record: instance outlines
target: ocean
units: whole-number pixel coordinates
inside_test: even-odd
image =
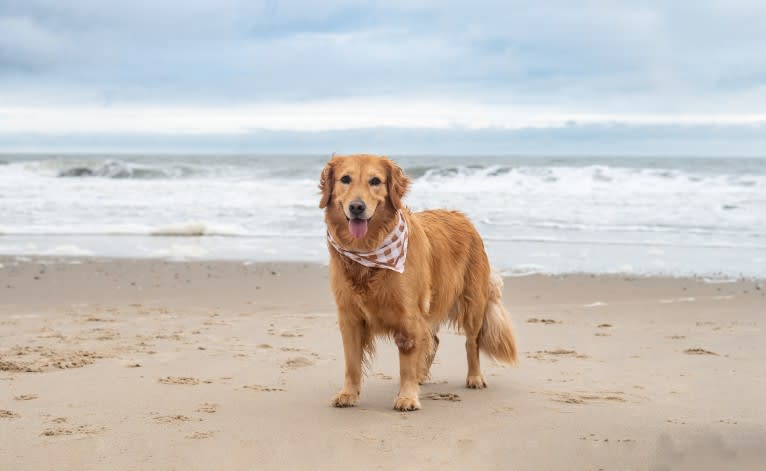
[[[703,276],[717,281],[740,277],[766,277],[766,159],[712,158],[631,158],[491,157],[467,156],[393,156],[414,181],[405,202],[411,209],[448,208],[468,213],[484,238],[492,264],[508,275],[579,273],[688,276]],[[318,177],[328,156],[104,155],[26,155],[0,154],[0,255],[59,257],[65,256],[154,257],[172,259],[234,259],[249,263],[261,261],[327,262],[323,214],[319,208]]]

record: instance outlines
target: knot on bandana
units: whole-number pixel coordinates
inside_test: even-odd
[[[361,252],[348,250],[341,247],[332,237],[328,231],[327,235],[328,241],[337,252],[356,262],[368,267],[389,269],[400,273],[404,272],[405,263],[408,245],[408,228],[407,223],[399,210],[397,223],[392,231],[386,237],[380,246],[374,250],[367,252]]]

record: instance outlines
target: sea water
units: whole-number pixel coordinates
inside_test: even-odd
[[[466,212],[482,235],[492,263],[507,274],[550,273],[620,273],[644,275],[731,277],[766,277],[766,159],[629,157],[597,158],[462,156],[394,156],[413,181],[405,202],[413,210],[445,208]],[[328,155],[301,156],[129,155],[28,155],[0,154],[0,255],[143,257],[182,259],[238,259],[244,262],[280,260],[327,263],[323,213],[319,208],[318,178]]]

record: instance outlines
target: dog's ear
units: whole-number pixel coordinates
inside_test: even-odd
[[[398,210],[402,208],[401,200],[406,194],[409,188],[410,180],[399,166],[391,160],[386,159],[386,163],[388,168],[387,183],[387,188],[388,196],[394,209]]]
[[[331,200],[334,181],[334,163],[331,159],[323,169],[320,178],[319,188],[322,193],[319,205],[319,208],[323,209],[327,207]]]

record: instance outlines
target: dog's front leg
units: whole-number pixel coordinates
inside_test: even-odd
[[[351,407],[356,405],[361,389],[361,378],[364,343],[369,337],[366,326],[360,318],[341,314],[339,317],[339,325],[342,337],[345,361],[345,375],[343,389],[333,397],[332,404],[336,407]]]
[[[424,342],[426,331],[421,322],[414,321],[402,326],[394,332],[394,339],[399,351],[400,369],[400,389],[394,404],[395,410],[406,411],[417,410],[421,408],[419,400],[419,383],[420,377],[419,373],[424,359],[424,348],[428,347],[427,342]]]

